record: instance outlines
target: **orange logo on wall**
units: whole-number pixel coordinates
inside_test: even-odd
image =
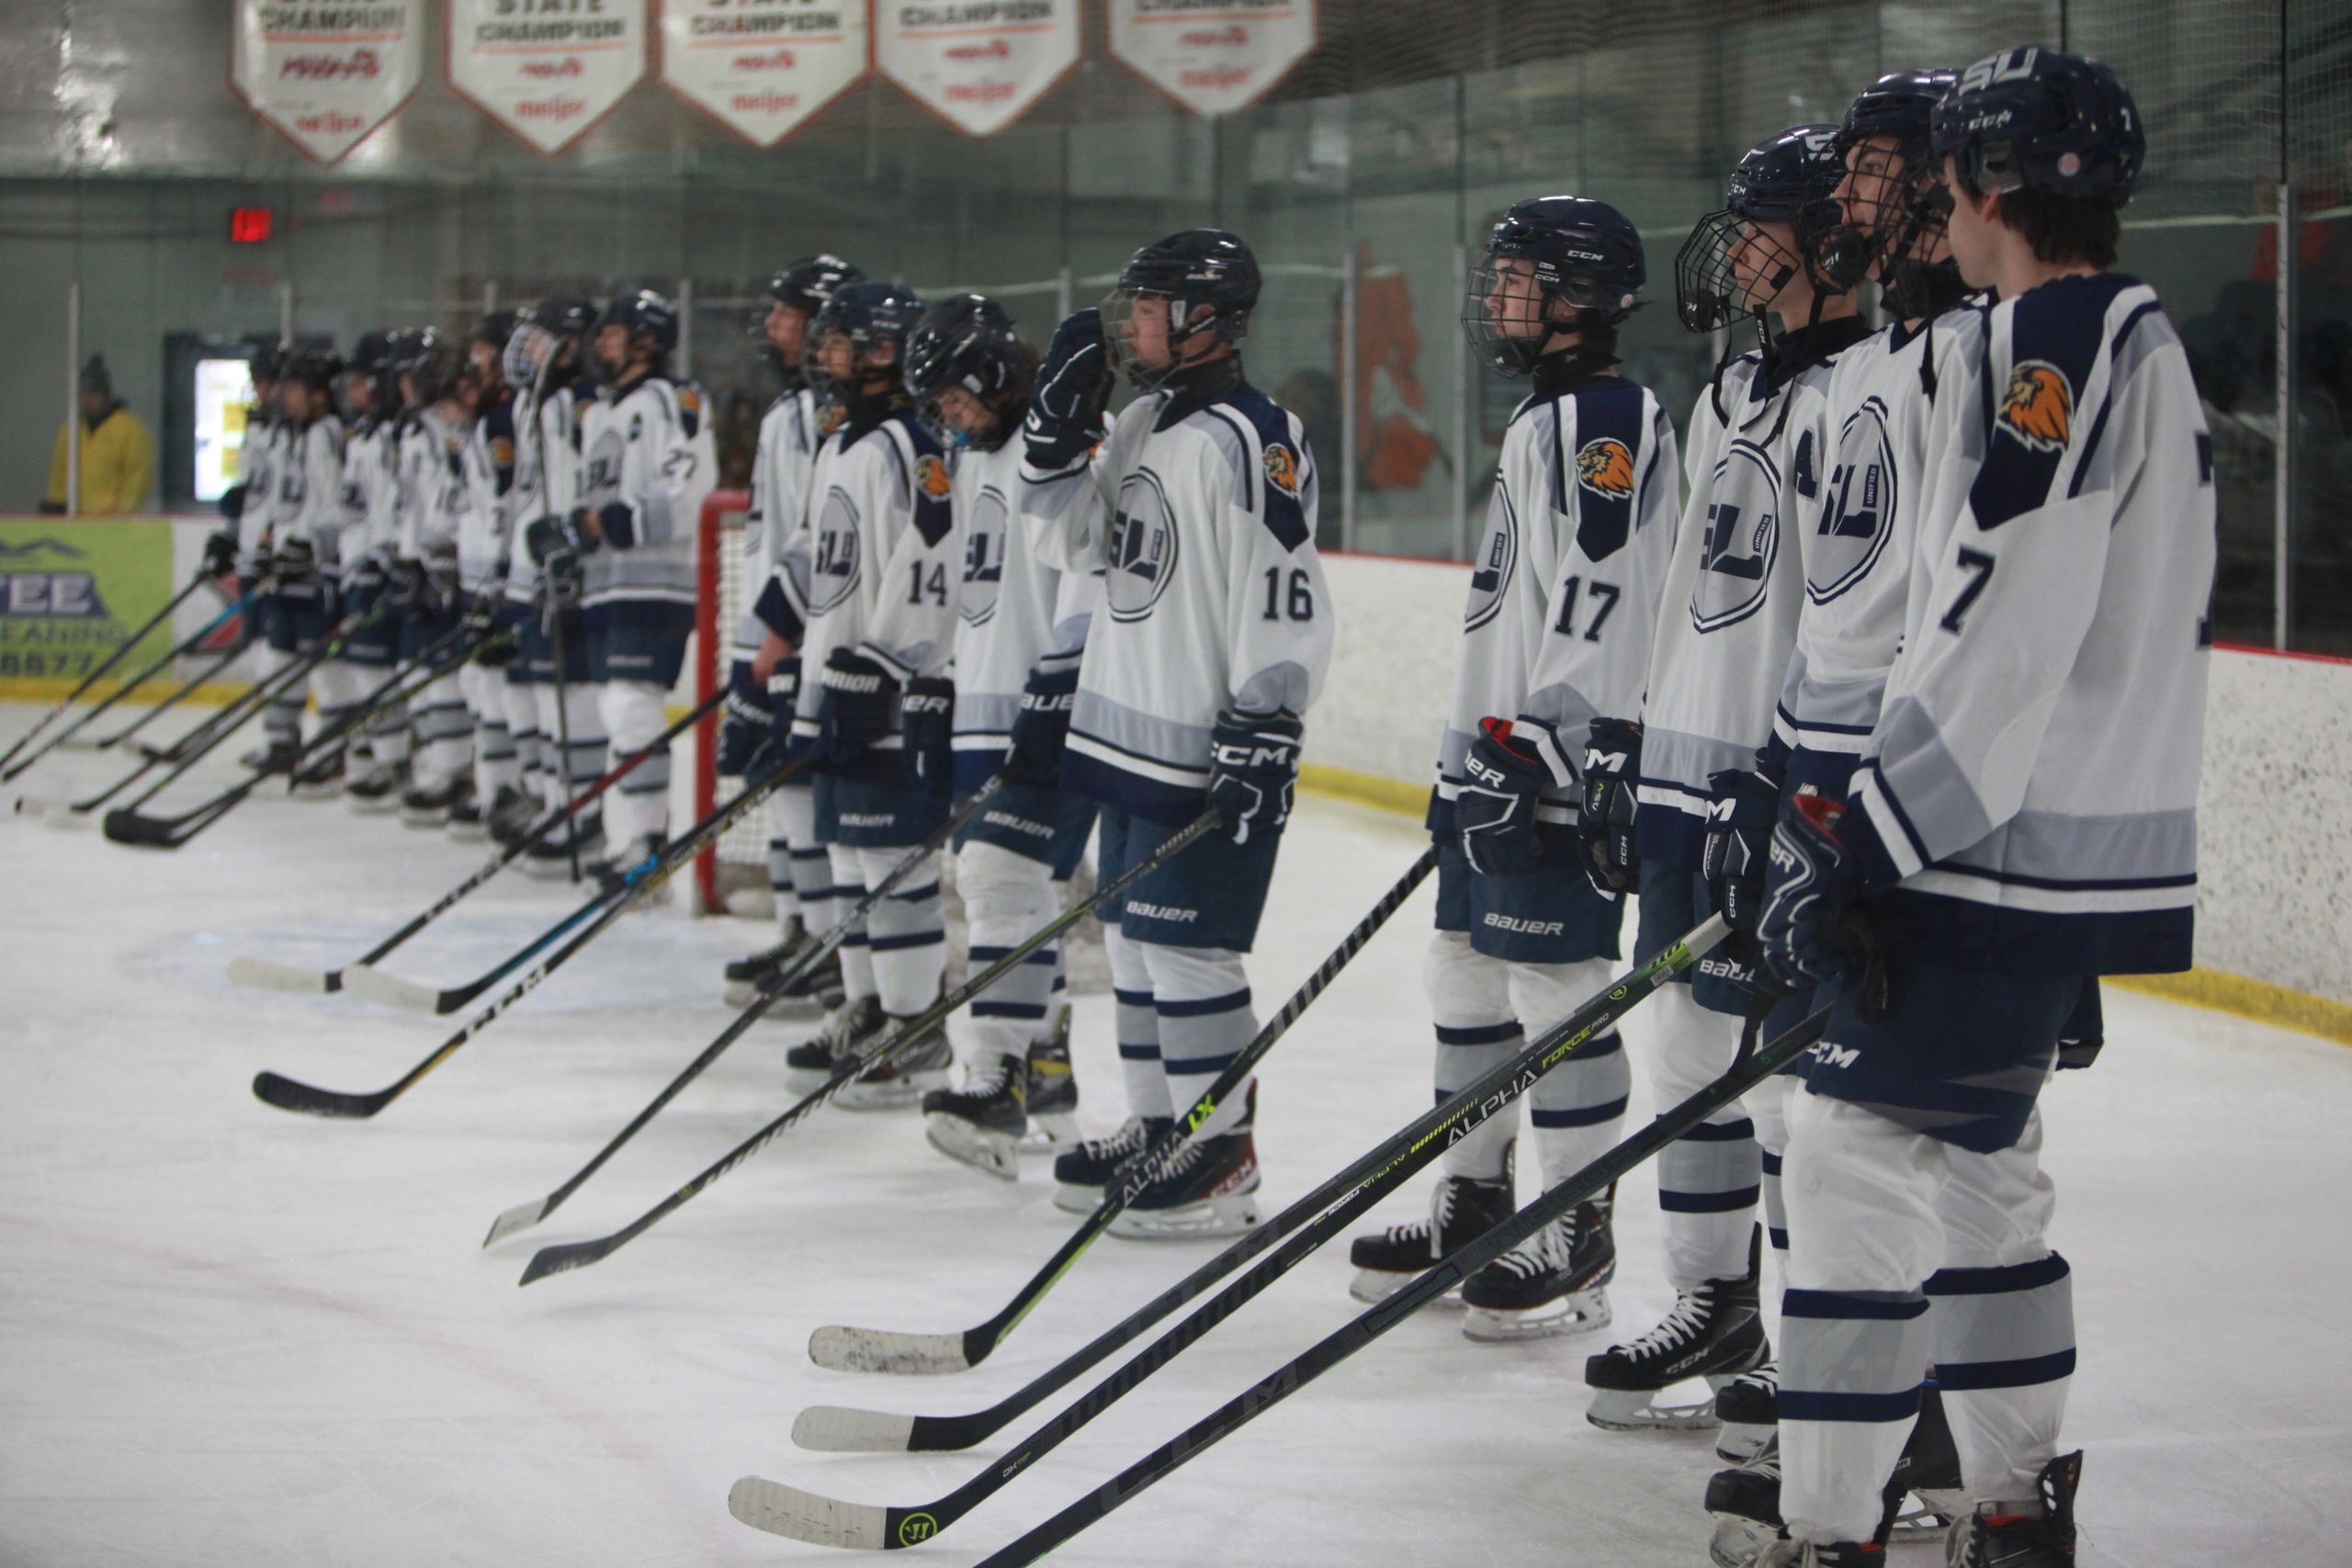
[[[2073,392],[2064,373],[2044,360],[2020,361],[2012,370],[1996,417],[2000,428],[2031,450],[2052,453],[2064,449],[2070,437]]]
[[[1577,457],[1577,484],[1609,500],[1630,499],[1634,488],[1633,454],[1622,441],[1602,436],[1581,446]]]

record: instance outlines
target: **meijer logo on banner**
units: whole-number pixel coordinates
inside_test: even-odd
[[[1317,44],[1317,0],[1108,0],[1111,54],[1195,114],[1213,116],[1242,109],[1270,90]]]
[[[296,5],[269,0],[238,0],[232,41],[232,85],[258,116],[320,164],[334,165],[401,107],[416,88],[422,76],[424,0],[373,0],[344,5]]]
[[[868,56],[868,0],[673,0],[662,7],[662,80],[666,86],[757,147],[774,147],[866,74]]]
[[[523,0],[447,0],[447,77],[454,90],[543,153],[560,152],[601,120],[645,74],[648,51],[648,0],[604,0],[552,6]]]
[[[882,74],[956,128],[975,137],[990,136],[1024,114],[1080,58],[1079,0],[876,0],[876,63]]]

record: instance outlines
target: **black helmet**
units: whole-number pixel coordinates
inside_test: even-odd
[[[1842,173],[1837,152],[1838,128],[1825,123],[1791,127],[1750,149],[1740,160],[1727,184],[1724,208],[1701,218],[1676,258],[1677,312],[1688,331],[1708,333],[1747,316],[1763,317],[1771,301],[1808,261],[1792,235],[1787,244],[1755,226],[1768,223],[1793,228],[1810,208],[1831,197]],[[1744,280],[1739,276],[1741,258],[1755,275]]]
[[[1798,236],[1808,259],[1833,287],[1850,289],[1873,274],[1891,286],[1895,262],[1931,246],[1949,212],[1949,194],[1931,179],[1923,185],[1919,176],[1931,172],[1929,130],[1935,106],[1958,77],[1948,68],[1924,68],[1887,73],[1858,96],[1846,111],[1838,132],[1837,152],[1843,170],[1858,143],[1883,137],[1891,140],[1894,164],[1883,169],[1843,175],[1848,188],[1869,205],[1874,216],[1865,230],[1849,206],[1827,197],[1812,205],[1801,218]]]
[[[362,333],[356,341],[344,368],[346,379],[345,402],[346,414],[352,414],[354,400],[349,389],[352,382],[365,383],[369,396],[367,412],[380,417],[396,409],[399,400],[396,386],[391,386],[390,367],[397,334],[389,329],[376,329]]]
[[[390,369],[397,376],[406,376],[415,394],[412,407],[422,410],[444,400],[456,391],[462,368],[462,357],[458,344],[436,330],[429,327],[403,334],[395,345]]]
[[[1635,310],[1646,276],[1639,233],[1617,209],[1596,199],[1563,195],[1522,201],[1510,209],[1492,229],[1482,263],[1474,269],[1462,319],[1471,343],[1495,369],[1507,376],[1527,375],[1541,357],[1553,331],[1576,329],[1573,318],[1564,320],[1552,312],[1555,303],[1598,314],[1613,325]],[[1497,316],[1491,300],[1529,298],[1536,304],[1530,321],[1513,321]],[[1532,271],[1521,276],[1507,263],[1526,263]],[[1532,287],[1532,296],[1514,281],[1523,276]]]
[[[855,420],[872,416],[878,400],[865,391],[866,374],[891,376],[892,387],[878,398],[879,406],[904,406],[904,390],[899,384],[907,340],[922,311],[922,300],[906,286],[887,281],[859,280],[841,285],[813,319],[804,339],[802,375],[820,398],[834,403]],[[836,381],[822,367],[822,350],[829,342],[845,338],[851,347],[853,370],[847,380]]]
[[[279,372],[281,379],[305,385],[316,390],[332,392],[334,381],[344,373],[344,361],[331,347],[321,345],[298,346],[287,355]]]
[[[473,326],[468,344],[487,343],[502,352],[514,331],[520,313],[514,310],[502,309],[489,311]]]
[[[1154,390],[1184,363],[1182,347],[1193,335],[1206,332],[1216,339],[1233,344],[1244,338],[1261,291],[1261,273],[1253,254],[1238,236],[1219,229],[1191,229],[1170,234],[1137,250],[1127,261],[1102,307],[1104,344],[1112,364],[1138,387]],[[1135,301],[1147,297],[1170,300],[1169,363],[1156,367],[1140,363],[1127,347],[1124,328],[1133,316]]]
[[[681,327],[676,308],[666,297],[651,289],[639,289],[616,295],[605,309],[596,324],[598,329],[617,325],[628,329],[633,339],[640,335],[651,339],[661,357],[677,350]]]
[[[1994,55],[1967,68],[1934,110],[1929,147],[1939,164],[1946,155],[1955,159],[1960,180],[1974,192],[2026,188],[2121,208],[2129,202],[2145,156],[2146,141],[2132,98],[2114,72],[2100,62],[2054,51],[2031,47]]]
[[[1001,446],[1019,425],[1036,365],[1036,355],[1016,334],[1012,318],[998,303],[979,294],[963,294],[934,301],[925,309],[906,343],[904,380],[927,426],[944,446],[972,445],[989,451]],[[996,428],[986,436],[974,435],[950,428],[939,415],[936,400],[951,387],[962,388],[997,415]]]
[[[864,280],[865,275],[853,264],[828,253],[797,258],[773,276],[767,288],[770,298],[814,316],[842,285]]]
[[[581,370],[586,356],[580,348],[595,325],[598,314],[593,302],[580,296],[556,295],[516,311],[514,326],[502,347],[502,367],[506,381],[519,389],[537,388],[545,378],[559,379]],[[562,350],[567,343],[573,347],[569,364],[562,361]]]
[[[286,349],[279,340],[256,338],[248,341],[246,362],[250,378],[256,383],[279,378],[286,355]]]

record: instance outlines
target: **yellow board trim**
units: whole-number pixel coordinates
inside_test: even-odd
[[[69,695],[80,682],[74,678],[39,677],[0,681],[0,701],[56,703]],[[246,682],[212,682],[202,684],[180,700],[198,705],[221,705],[250,689]],[[127,706],[153,705],[177,689],[175,682],[159,675],[144,684],[140,694],[127,699]],[[98,682],[85,694],[93,703],[112,696],[123,682],[108,680]]]
[[[2352,1045],[2352,1004],[2221,971],[2199,967],[2181,974],[2108,976],[2103,982],[2120,988],[2218,1011]],[[1301,767],[1300,784],[1310,792],[1419,818],[1425,813],[1429,787],[1325,764],[1306,763]]]

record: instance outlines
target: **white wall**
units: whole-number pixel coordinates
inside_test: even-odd
[[[2352,863],[2352,664],[2222,650],[2214,655],[2199,803],[2200,863],[2197,961],[2200,964],[2352,1004],[2352,923],[2341,897]],[[1339,648],[1329,682],[1308,727],[1307,761],[1419,785],[1427,781],[1451,684],[1465,581],[1458,565],[1330,555],[1325,561],[1340,618]]]

